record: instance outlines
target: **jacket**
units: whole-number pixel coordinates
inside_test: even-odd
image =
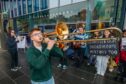
[[[27,51],[27,54],[26,55],[28,63],[30,67],[30,74],[31,80],[35,81],[36,82],[41,82],[48,81],[52,76],[51,59],[50,61],[50,57],[52,56],[56,56],[63,57],[63,54],[61,50],[57,47],[56,48],[56,44],[51,50],[49,50],[46,48],[47,46],[46,44],[42,44],[42,52],[36,48],[32,45]]]

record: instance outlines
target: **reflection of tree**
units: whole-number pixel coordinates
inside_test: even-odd
[[[86,18],[86,9],[81,10],[78,14],[78,18],[79,16],[80,20],[84,20],[85,22]]]
[[[61,21],[67,21],[67,18],[64,17],[64,15],[59,15],[55,17],[56,20]]]
[[[97,3],[95,7],[93,13],[94,11],[93,16],[93,18],[94,20],[99,19],[99,18],[104,16],[105,14],[104,6],[103,1],[97,1]]]
[[[27,20],[23,20],[21,19],[17,21],[18,24],[17,25],[19,32],[28,32],[28,24]]]
[[[70,21],[73,22],[80,20],[79,19],[78,15],[74,15],[70,17]]]

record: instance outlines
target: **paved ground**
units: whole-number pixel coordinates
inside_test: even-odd
[[[95,73],[95,68],[92,66],[86,66],[85,62],[80,68],[76,68],[72,66],[72,61],[68,60],[69,64],[69,66],[67,70],[62,70],[56,67],[58,63],[59,62],[55,59],[57,58],[53,58],[52,60],[54,75],[56,83],[57,84],[122,84],[118,82],[113,80],[113,78],[115,74],[113,73],[111,73],[107,72],[105,76],[106,77],[97,76],[96,78]],[[16,72],[14,72],[10,71],[10,57],[8,53],[6,52],[8,51],[1,51],[0,49],[0,84],[30,84],[29,73],[27,64],[24,52],[20,50],[19,55],[19,63],[21,64],[22,68],[22,69]]]

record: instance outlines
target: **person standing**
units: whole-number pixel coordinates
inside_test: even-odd
[[[11,71],[16,71],[22,67],[20,67],[18,65],[18,55],[17,46],[17,42],[19,42],[19,41],[16,36],[15,32],[12,28],[9,32],[6,43],[7,43],[7,47],[9,52],[11,56]]]
[[[30,72],[31,84],[55,84],[54,78],[52,74],[51,62],[51,58],[52,56],[63,57],[63,52],[55,45],[55,41],[53,40],[48,39],[50,38],[45,38],[43,37],[40,29],[36,28],[32,29],[30,33],[29,34],[29,35],[31,39],[33,44],[28,48],[26,55],[28,64],[29,64]]]
[[[97,55],[96,60],[96,64],[97,74],[103,76],[104,76],[107,68],[107,64],[110,57],[111,56],[105,55]],[[110,31],[109,30],[105,30],[104,33],[103,39],[104,38],[111,38],[112,36]]]

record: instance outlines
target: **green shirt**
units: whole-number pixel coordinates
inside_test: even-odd
[[[26,57],[27,55],[27,60],[30,67],[30,72],[31,80],[36,81],[34,82],[39,82],[48,81],[52,76],[52,71],[50,59],[51,56],[56,56],[63,57],[63,53],[59,48],[55,46],[50,50],[47,49],[47,45],[46,44],[42,44],[42,52],[33,46],[32,46],[27,50],[27,54]]]

